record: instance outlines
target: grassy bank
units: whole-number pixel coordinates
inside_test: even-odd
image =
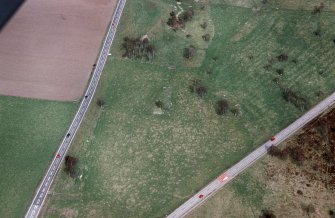
[[[225,169],[232,165],[275,133],[299,117],[307,108],[301,108],[283,99],[283,90],[289,90],[312,106],[334,90],[333,56],[335,47],[332,32],[335,28],[333,14],[328,12],[317,16],[305,11],[278,10],[267,7],[260,11],[254,11],[248,8],[219,4],[197,4],[187,1],[180,6],[186,9],[192,5],[194,9],[194,19],[186,24],[185,31],[173,31],[166,24],[170,12],[176,6],[174,1],[147,1],[128,1],[112,51],[112,55],[107,64],[97,96],[103,98],[107,104],[101,109],[94,105],[90,108],[89,117],[83,125],[70,153],[79,159],[79,168],[83,175],[82,179],[72,180],[63,172],[58,176],[56,185],[53,190],[56,194],[49,198],[48,203],[43,212],[44,217],[57,217],[61,214],[70,214],[81,217],[103,216],[122,217],[160,217],[170,212]],[[149,38],[157,48],[156,57],[151,61],[122,59],[121,45],[124,37],[139,37],[147,33]],[[230,111],[224,116],[217,115],[215,111],[216,100],[224,99],[229,102],[230,110],[237,109],[240,113],[236,117]],[[189,91],[193,79],[199,79],[208,90],[207,94],[201,97]],[[184,47],[194,45],[198,49],[193,59],[189,60],[183,58]],[[161,101],[163,114],[157,115],[156,101]],[[322,36],[316,36],[313,32],[321,25]],[[211,35],[210,41],[205,42],[201,36],[207,33]],[[282,53],[288,56],[284,60],[279,60]],[[200,27],[205,21],[208,25],[206,29]],[[242,189],[243,183],[235,188]],[[176,70],[170,70],[171,64]]]

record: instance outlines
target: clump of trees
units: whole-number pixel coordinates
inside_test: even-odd
[[[202,97],[207,94],[207,89],[203,84],[201,80],[197,79],[194,79],[193,78],[192,83],[189,88],[192,93],[196,93],[197,94],[201,97]]]
[[[309,108],[309,104],[307,100],[303,97],[299,95],[290,89],[288,88],[281,88],[282,94],[282,96],[284,99],[286,101],[293,104],[296,107],[301,110],[303,110]]]
[[[76,165],[78,161],[77,158],[67,155],[65,158],[65,172],[70,176],[73,178],[75,178],[77,174],[76,169]]]
[[[177,30],[180,28],[180,24],[181,25],[179,20],[174,11],[170,12],[170,17],[167,22],[167,25],[171,27],[172,29],[176,31]]]
[[[192,20],[194,15],[194,12],[192,8],[188,8],[187,10],[182,13],[178,16],[177,15],[174,11],[170,12],[170,17],[167,22],[168,27],[169,26],[175,31],[181,28],[183,28],[185,27],[185,23]]]
[[[192,20],[194,15],[194,12],[192,8],[191,7],[189,8],[185,11],[178,16],[180,17],[178,17],[180,21],[184,24],[187,22]]]
[[[286,160],[288,156],[291,158],[292,162],[298,165],[302,165],[304,162],[306,158],[305,154],[304,153],[304,149],[300,147],[288,147],[283,150],[282,150],[276,146],[272,145],[267,149],[268,154],[272,156],[282,160]]]
[[[132,59],[140,59],[144,58],[148,60],[149,60],[153,59],[155,54],[156,50],[155,46],[150,43],[148,37],[144,37],[140,38],[141,37],[135,38],[125,37],[123,40],[122,47],[125,51],[125,53],[121,56],[126,57]]]
[[[228,112],[229,106],[229,102],[227,100],[223,99],[220,100],[219,99],[216,103],[216,107],[215,110],[218,115],[224,115]]]
[[[189,45],[191,46],[184,48],[183,56],[188,59],[192,59],[196,53],[196,49],[193,45]]]

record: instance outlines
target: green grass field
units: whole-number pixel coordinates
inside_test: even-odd
[[[0,96],[0,120],[1,124],[0,129],[0,175],[0,211],[2,217],[22,217],[32,198],[39,181],[43,176],[44,172],[56,149],[70,124],[71,119],[77,107],[77,103],[63,103],[12,97]]]
[[[79,167],[83,175],[81,180],[68,178],[63,171],[58,177],[54,189],[55,195],[51,196],[41,216],[48,217],[70,216],[87,217],[161,217],[170,212],[225,169],[235,163],[260,144],[293,121],[304,112],[283,99],[280,87],[288,88],[309,100],[309,104],[314,105],[324,97],[316,94],[321,91],[326,95],[334,91],[335,75],[333,71],[334,65],[335,45],[332,41],[334,37],[335,24],[334,13],[324,12],[317,16],[308,11],[278,10],[269,5],[257,12],[249,8],[222,4],[205,4],[205,8],[201,9],[202,5],[187,1],[181,6],[187,8],[187,2],[193,5],[195,12],[194,20],[186,24],[185,31],[173,31],[165,24],[170,12],[175,5],[175,1],[144,1],[128,1],[112,50],[113,57],[108,61],[97,96],[106,100],[106,106],[101,110],[95,105],[91,107],[88,118],[84,123],[70,152],[79,159]],[[147,34],[157,49],[156,57],[152,62],[122,59],[121,44],[124,36],[137,37]],[[216,101],[222,98],[228,100],[231,106],[240,109],[240,116],[227,115],[218,117],[214,108]],[[208,90],[208,94],[202,98],[190,92],[189,87],[193,78],[201,79]],[[193,60],[185,60],[182,55],[184,47],[194,45],[198,50]],[[288,54],[288,60],[284,62],[273,61],[271,70],[265,70],[264,66],[269,65],[268,61],[283,53]],[[155,103],[158,99],[163,102],[163,115],[154,115]],[[210,33],[212,37],[211,42],[204,42],[201,37],[204,33]],[[318,27],[321,31],[321,37],[312,34]],[[209,25],[205,30],[198,26],[206,21]],[[276,69],[283,69],[283,75],[278,75]],[[176,67],[174,71],[167,68],[172,65]],[[191,38],[186,38],[186,34],[192,34]],[[275,78],[280,86],[273,81]]]

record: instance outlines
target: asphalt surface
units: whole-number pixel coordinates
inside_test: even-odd
[[[174,211],[166,217],[171,218],[178,218],[183,217],[200,205],[211,196],[246,169],[252,165],[266,154],[267,154],[267,149],[272,145],[276,146],[288,138],[312,120],[332,106],[335,102],[335,93],[334,93],[328,97],[310,110],[290,125],[275,135],[269,140],[259,147],[236,164],[223,173],[213,181],[206,186]]]
[[[54,157],[44,177],[37,190],[33,200],[26,213],[25,218],[33,218],[37,217],[44,203],[47,196],[49,190],[54,179],[61,166],[61,164],[66,154],[77,131],[85,115],[93,97],[102,73],[102,71],[106,62],[108,54],[114,38],[116,30],[120,20],[126,0],[119,0],[116,7],[112,20],[103,45],[91,79],[87,89],[79,107],[75,116],[67,132]]]

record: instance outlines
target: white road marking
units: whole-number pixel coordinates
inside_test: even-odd
[[[68,150],[75,135],[83,119],[90,104],[99,81],[107,58],[108,52],[112,44],[116,31],[116,27],[119,23],[124,7],[126,3],[126,0],[119,0],[116,7],[112,20],[111,24],[108,31],[99,57],[90,82],[83,99],[71,124],[68,131],[59,147],[57,152],[44,177],[42,182],[37,190],[33,200],[26,213],[24,218],[33,218],[37,217],[44,202],[51,185],[60,167],[65,155]]]
[[[335,102],[335,91],[334,93],[319,103],[290,125],[271,138],[266,142],[233,166],[226,171],[220,176],[213,181],[171,213],[167,218],[178,218],[186,216],[192,210],[203,203],[207,199],[219,190],[230,181],[240,174],[243,171],[249,167],[262,157],[267,153],[267,149],[272,145],[277,146],[283,141],[288,138],[312,120],[332,106]],[[198,198],[201,194],[205,195],[201,198]]]

